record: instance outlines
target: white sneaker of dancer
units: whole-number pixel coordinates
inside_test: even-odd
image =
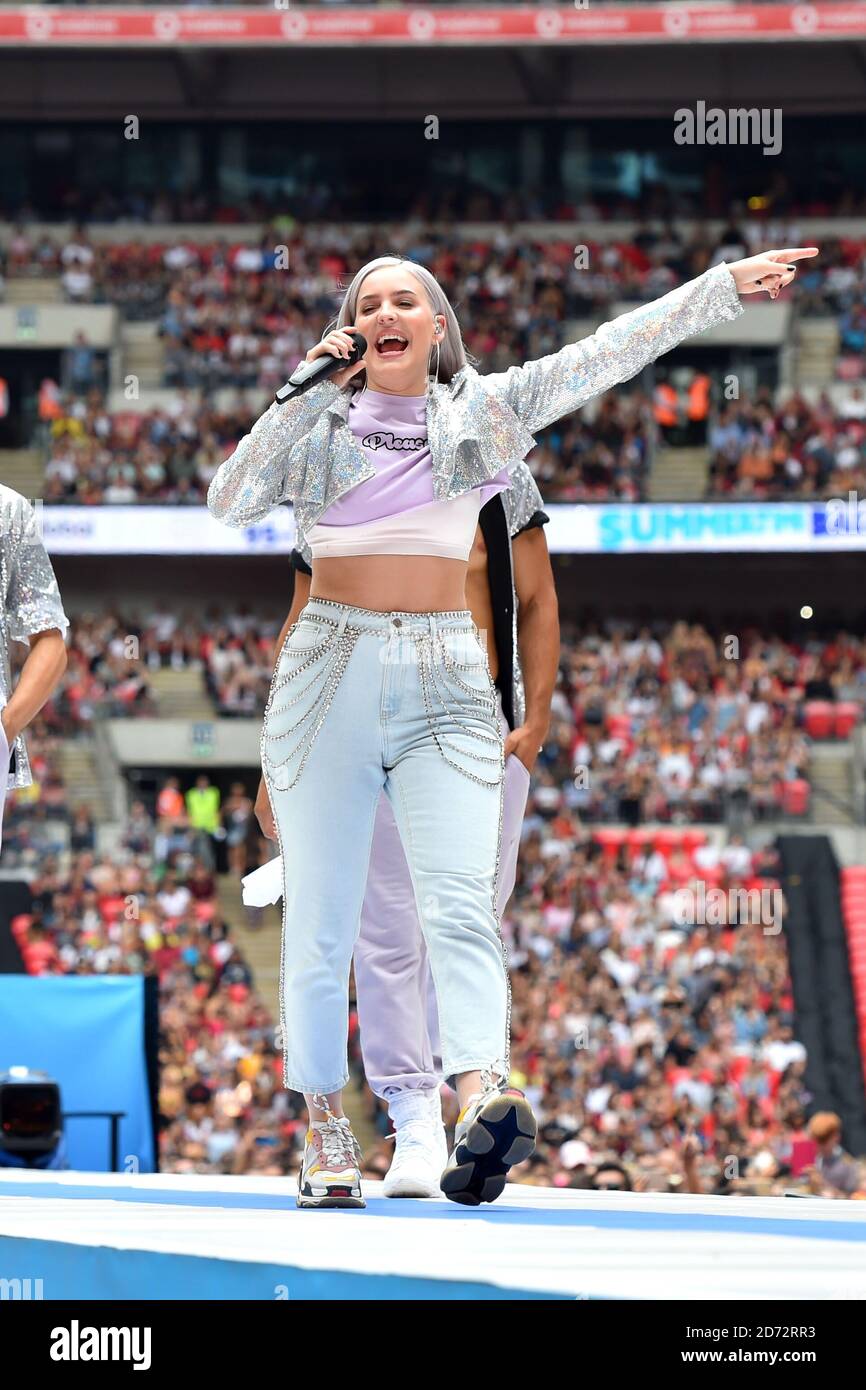
[[[389,1112],[396,1131],[395,1151],[389,1170],[384,1179],[383,1190],[385,1196],[425,1198],[441,1196],[440,1177],[448,1157],[439,1091],[416,1091],[404,1092],[389,1099]]]

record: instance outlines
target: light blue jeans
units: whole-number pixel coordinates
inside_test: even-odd
[[[377,806],[383,788],[391,804],[406,857],[438,1001],[443,1071],[448,1078],[473,1069],[508,1076],[510,993],[496,907],[504,779],[504,742],[485,650],[469,610],[427,613],[381,612],[311,598],[288,634],[274,672],[261,737],[262,766],[274,814],[284,871],[281,979],[283,1077],[286,1088],[321,1097],[347,1084],[348,977],[364,900]]]

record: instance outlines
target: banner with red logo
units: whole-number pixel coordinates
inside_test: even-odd
[[[477,8],[407,6],[381,9],[351,5],[297,7],[274,0],[264,8],[103,7],[95,3],[85,8],[46,5],[0,9],[0,45],[38,47],[98,46],[209,47],[292,45],[449,45],[679,42],[863,38],[866,34],[866,3],[777,5],[727,3],[693,6],[686,3],[621,7],[616,5],[528,6]]]

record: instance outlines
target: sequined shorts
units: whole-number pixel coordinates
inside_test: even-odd
[[[316,597],[309,601],[289,631],[276,664],[264,716],[261,745],[263,771],[276,790],[288,791],[297,785],[315,743],[327,725],[327,715],[360,638],[378,641],[381,673],[383,723],[410,681],[420,695],[428,732],[443,758],[469,779],[493,786],[501,784],[504,774],[503,740],[497,710],[496,690],[489,667],[485,645],[469,610],[418,612],[373,610]]]

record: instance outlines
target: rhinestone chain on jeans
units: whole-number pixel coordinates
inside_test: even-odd
[[[276,677],[282,660],[277,662],[266,708],[261,744],[263,769],[274,775],[275,770],[286,765],[303,747],[303,752],[296,773],[286,787],[275,786],[277,790],[288,790],[296,786],[347,667],[358,637],[364,632],[383,636],[383,627],[348,623],[338,636],[336,621],[316,613],[315,620],[334,628],[323,640],[297,654],[307,656],[282,679]],[[415,640],[420,684],[427,722],[433,739],[443,759],[463,775],[481,785],[500,788],[499,817],[491,904],[502,956],[507,994],[504,1071],[495,1066],[482,1070],[483,1090],[498,1089],[491,1073],[501,1074],[500,1086],[506,1084],[510,1073],[510,1046],[512,999],[508,953],[501,931],[496,904],[500,864],[504,790],[504,747],[501,734],[466,730],[476,741],[497,747],[495,758],[458,747],[437,729],[430,698],[434,693],[443,709],[454,715],[440,687],[443,670],[456,687],[473,699],[477,713],[495,723],[496,695],[486,660],[489,689],[482,692],[465,682],[457,672],[479,669],[477,663],[458,663],[441,640],[442,631],[466,631],[465,627],[437,629],[435,636],[426,631],[403,633]],[[324,673],[316,672],[306,686],[291,699],[274,708],[275,695],[316,664],[333,644],[334,649],[324,670],[325,682],[307,712],[279,735],[266,735],[267,715],[280,714],[298,704]],[[291,736],[316,713],[320,716],[312,729],[302,734],[297,744],[281,762],[275,762],[266,751],[265,742],[281,741]],[[445,746],[474,761],[497,766],[498,774],[492,781],[463,767],[446,753]],[[437,618],[464,618],[466,613],[457,610],[436,614]],[[341,609],[345,605],[329,600],[315,600]],[[282,655],[286,652],[296,622],[287,635]],[[283,952],[281,948],[281,1004],[283,995]],[[325,1102],[319,1106],[331,1117],[330,1107]],[[285,896],[283,900],[283,927],[285,923]],[[379,614],[378,610],[353,610],[369,612]],[[320,1105],[318,1094],[313,1100]]]
[[[484,786],[498,786],[504,777],[504,758],[501,731],[494,734],[473,729],[465,731],[480,743],[494,746],[497,750],[495,758],[460,748],[437,728],[430,698],[435,695],[446,712],[454,714],[441,690],[441,671],[437,669],[437,662],[448,671],[449,676],[475,703],[474,713],[495,724],[496,699],[493,684],[488,675],[489,688],[482,693],[468,684],[455,674],[456,669],[472,669],[471,665],[460,667],[447,651],[437,631],[435,640],[428,632],[417,635],[419,680],[428,724],[434,741],[444,760],[468,778]],[[496,766],[498,775],[492,780],[478,775],[463,767],[445,752],[446,747],[474,761]]]
[[[329,633],[323,641],[311,649],[311,655],[279,681],[275,678],[265,711],[262,746],[263,766],[265,761],[278,790],[288,791],[297,784],[347,666],[359,633],[346,631],[335,640],[335,633]],[[266,733],[269,714],[279,715],[298,704],[324,674],[324,679],[320,690],[309,707],[296,722],[279,734]],[[329,646],[333,646],[330,660],[325,667],[314,674],[306,686],[291,699],[274,708],[273,701],[278,692],[319,661]],[[296,745],[279,761],[273,760],[266,746],[288,739],[316,716],[316,722],[302,733]],[[301,758],[294,776],[284,787],[277,783],[275,775],[278,769],[286,766],[300,751]]]

